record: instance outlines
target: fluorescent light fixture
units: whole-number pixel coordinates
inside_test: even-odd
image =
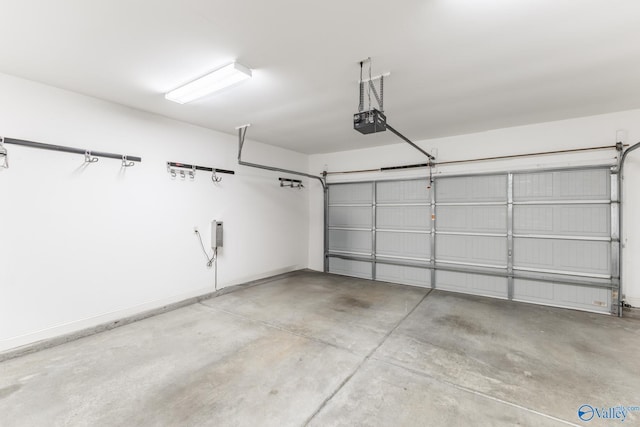
[[[166,93],[165,98],[172,101],[182,104],[189,102],[230,86],[247,79],[251,78],[252,74],[250,69],[236,62],[233,62],[185,85]]]

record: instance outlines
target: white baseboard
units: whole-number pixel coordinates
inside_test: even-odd
[[[305,269],[308,267],[306,266],[295,265],[273,270],[272,270],[256,275],[246,276],[236,279],[225,285],[225,287],[238,285],[242,284],[246,284],[252,282],[276,276],[294,271]]]
[[[626,297],[624,302],[630,305],[635,308],[640,308],[640,296],[639,298],[633,297]]]
[[[66,323],[57,325],[30,333],[6,339],[0,340],[0,352],[21,347],[26,345],[53,338],[70,334],[100,325],[110,323],[142,313],[213,292],[212,288],[202,288],[188,293],[184,293],[161,299],[149,301],[141,304],[87,318],[81,319]]]

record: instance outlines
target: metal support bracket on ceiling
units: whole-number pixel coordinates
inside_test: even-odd
[[[429,166],[433,166],[433,161],[436,158],[421,148],[388,124],[384,111],[384,79],[391,74],[387,73],[374,77],[371,76],[372,61],[370,57],[359,62],[360,66],[359,93],[359,98],[358,113],[354,115],[354,128],[363,134],[367,134],[386,131],[387,129],[429,158]],[[365,79],[363,76],[364,63],[368,64],[369,79]],[[378,109],[373,106],[371,100],[372,93],[378,105]],[[365,87],[367,88],[368,102],[365,109]],[[375,80],[379,80],[379,93],[374,82]]]
[[[361,61],[360,62],[359,96],[359,112],[364,112],[364,104],[365,86],[367,86],[367,91],[370,99],[370,94],[373,93],[381,112],[384,113],[384,78],[390,76],[390,72],[385,73],[372,77],[371,74],[371,57]],[[369,66],[369,78],[363,78],[363,67],[366,62]],[[379,87],[380,89],[379,94],[374,82],[379,79]],[[371,103],[369,98],[369,103],[368,108],[371,109]]]
[[[319,176],[297,171],[253,163],[243,161],[241,157],[242,153],[243,146],[245,141],[245,136],[248,128],[251,124],[248,124],[237,127],[239,140],[238,164],[245,166],[267,170],[286,173],[302,176],[318,180],[321,184],[324,190],[326,190],[326,184],[324,178]]]

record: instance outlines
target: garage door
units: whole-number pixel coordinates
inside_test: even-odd
[[[327,231],[328,237],[327,263],[329,272],[377,280],[591,311],[617,313],[617,274],[618,238],[616,181],[608,168],[589,169],[561,170],[436,178],[430,187],[427,179],[335,184],[329,186]]]

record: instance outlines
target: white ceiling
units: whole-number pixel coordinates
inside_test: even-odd
[[[363,136],[352,129],[352,114],[357,111],[359,60],[372,56],[374,74],[392,72],[385,84],[385,108],[389,123],[412,140],[417,140],[622,110],[640,107],[640,0],[328,0],[318,1],[296,0],[0,0],[0,71],[232,134],[235,126],[251,122],[250,138],[305,153],[330,152],[399,142],[391,133]],[[226,91],[183,106],[165,100],[163,93],[235,59],[255,70],[253,79]]]

